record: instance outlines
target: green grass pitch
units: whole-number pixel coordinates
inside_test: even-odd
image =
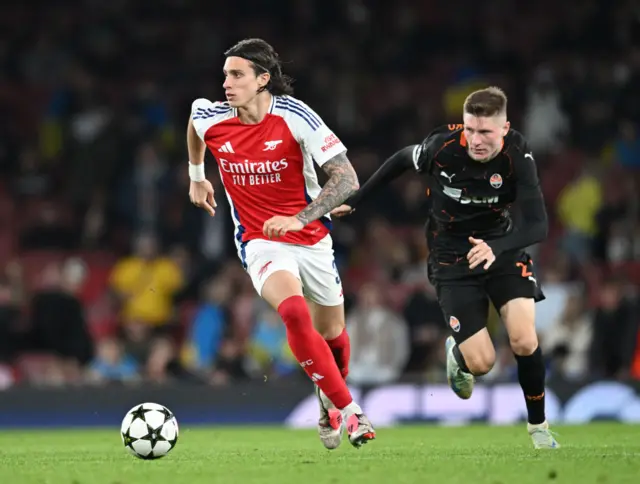
[[[540,483],[619,484],[640,482],[640,426],[602,423],[583,426],[556,428],[562,448],[554,451],[534,451],[524,426],[512,427],[492,427],[480,426],[458,427],[414,426],[379,429],[377,439],[357,451],[345,441],[337,451],[327,451],[322,447],[314,431],[264,427],[224,428],[182,428],[177,446],[167,457],[154,461],[141,461],[127,454],[121,443],[118,429],[104,430],[0,431],[0,483],[15,484],[249,484],[254,483],[307,484],[438,483],[485,484]]]

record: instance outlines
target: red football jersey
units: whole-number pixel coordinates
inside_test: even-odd
[[[237,110],[229,106],[227,102],[212,102],[206,99],[197,99],[192,106],[192,118],[195,129],[216,159],[222,180],[231,208],[232,216],[236,229],[235,239],[239,249],[249,240],[266,238],[262,232],[264,222],[275,215],[290,216],[296,215],[321,192],[313,163],[321,166],[336,155],[346,151],[346,147],[326,125],[317,114],[301,101],[289,96],[272,96],[272,102],[268,113],[259,124],[242,124],[237,115]],[[309,224],[300,232],[289,232],[279,241],[312,246],[326,236],[332,226],[328,215]]]

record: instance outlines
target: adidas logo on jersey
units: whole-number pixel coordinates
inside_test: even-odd
[[[219,152],[230,153],[235,153],[231,144],[229,141],[226,141],[218,150]]]

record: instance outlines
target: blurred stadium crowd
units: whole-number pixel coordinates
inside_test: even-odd
[[[550,239],[531,250],[547,299],[538,305],[537,324],[552,375],[577,379],[599,376],[640,379],[640,198],[640,9],[634,1],[585,0],[520,2],[489,0],[470,12],[465,0],[402,0],[246,1],[226,4],[158,0],[153,7],[126,1],[68,0],[31,9],[26,5],[0,6],[0,372],[0,389],[23,383],[45,385],[163,382],[178,378],[218,385],[249,378],[302,378],[287,349],[284,328],[276,314],[259,301],[236,256],[226,201],[218,185],[218,215],[212,219],[189,204],[184,134],[192,100],[198,97],[222,98],[222,51],[242,37],[263,37],[275,46],[295,80],[296,95],[313,107],[344,141],[362,182],[396,149],[420,141],[435,125],[460,121],[462,100],[470,90],[495,84],[508,92],[511,124],[528,137],[536,156],[550,218]],[[353,346],[351,378],[354,383],[383,383],[409,375],[443,379],[443,340],[448,331],[425,275],[426,249],[422,230],[426,200],[420,178],[409,174],[350,217],[335,223],[334,240],[347,300],[347,316]],[[514,379],[513,360],[494,311],[489,319],[501,356],[490,378]],[[208,156],[208,176],[215,177],[214,161]]]

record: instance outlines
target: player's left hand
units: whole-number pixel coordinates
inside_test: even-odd
[[[355,209],[349,205],[345,204],[343,204],[333,209],[330,213],[331,216],[339,218],[351,214],[355,211]]]
[[[470,269],[473,269],[485,261],[484,268],[486,270],[492,265],[496,258],[491,248],[482,240],[469,237],[469,241],[474,247],[469,252],[467,256],[469,263]]]
[[[304,227],[303,223],[295,216],[274,216],[265,222],[263,226],[263,232],[269,239],[283,236],[288,232],[296,232],[302,230]]]

